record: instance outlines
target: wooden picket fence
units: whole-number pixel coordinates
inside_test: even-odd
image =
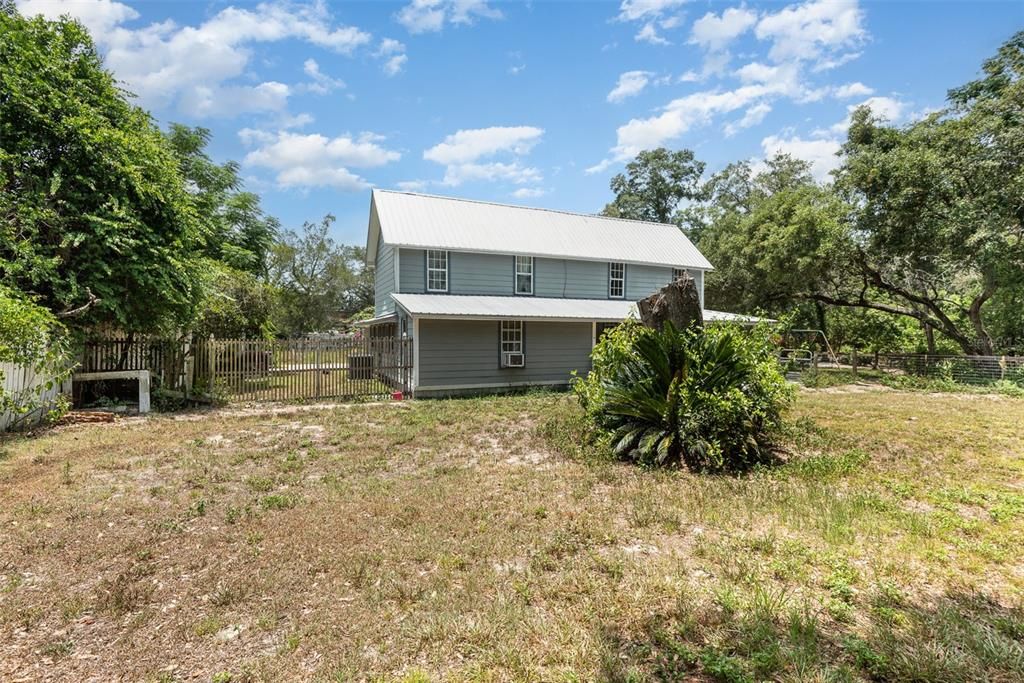
[[[325,338],[269,340],[259,339],[210,339],[193,342],[193,391],[206,393],[232,401],[297,401],[325,399],[345,400],[387,397],[398,391],[409,394],[412,376],[412,341],[389,338],[370,338],[359,334]]]
[[[360,333],[327,337],[295,339],[158,339],[139,336],[96,339],[85,342],[77,372],[99,373],[132,370],[149,370],[155,387],[194,397],[211,397],[231,401],[303,401],[323,399],[344,400],[388,397],[398,390],[408,396],[412,378],[412,341],[390,338],[371,338]]]

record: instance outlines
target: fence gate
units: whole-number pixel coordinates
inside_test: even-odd
[[[411,340],[351,336],[319,339],[249,340],[208,339],[194,343],[194,391],[209,392],[234,401],[276,401],[332,399],[383,398],[397,391],[408,393],[411,385],[413,352]]]

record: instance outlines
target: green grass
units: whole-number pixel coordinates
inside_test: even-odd
[[[855,373],[849,369],[822,368],[805,370],[800,376],[800,383],[807,387],[822,389],[844,386],[854,384],[867,384],[878,385],[902,391],[918,391],[948,393],[966,393],[999,394],[1017,398],[1024,398],[1024,384],[1007,379],[973,384],[969,384],[938,376],[920,376],[887,371],[874,370],[869,367],[860,369]]]
[[[586,431],[571,395],[550,394],[346,407],[273,414],[216,411],[184,419],[162,416],[107,425],[82,425],[4,440],[0,468],[0,652],[4,675],[16,679],[44,669],[55,679],[120,678],[133,680],[626,681],[892,680],[1024,680],[1024,402],[1001,396],[865,390],[801,393],[782,441],[781,464],[738,477],[647,471],[609,460]]]

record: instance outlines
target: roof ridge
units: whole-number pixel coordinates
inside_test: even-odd
[[[511,208],[562,214],[567,215],[626,222],[659,227],[669,227],[681,230],[681,227],[671,223],[662,223],[637,219],[608,216],[599,214],[587,213],[541,207],[528,206],[517,204],[457,197],[427,193],[379,188],[373,188],[371,192],[381,192],[393,194],[399,194],[436,199],[442,199],[452,201],[472,203]]]

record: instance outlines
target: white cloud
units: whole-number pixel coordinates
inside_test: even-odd
[[[636,70],[622,73],[619,77],[615,88],[609,92],[606,98],[608,102],[616,103],[637,95],[641,93],[650,82],[651,72]]]
[[[444,141],[425,151],[423,155],[424,159],[443,164],[454,164],[471,162],[501,152],[509,152],[516,155],[527,154],[540,139],[544,131],[540,128],[528,126],[517,126],[513,127],[493,127],[478,129],[460,130],[446,137]]]
[[[612,150],[612,161],[622,161],[633,157],[642,150],[655,148],[675,139],[695,126],[708,124],[714,116],[729,113],[755,104],[769,97],[785,94],[793,86],[783,81],[773,83],[760,83],[745,85],[730,91],[707,91],[699,92],[671,101],[658,115],[642,119],[633,119],[617,129],[617,144]],[[608,166],[599,164],[587,172],[599,172]]]
[[[447,186],[457,186],[468,181],[505,181],[517,184],[528,184],[537,183],[543,180],[542,174],[538,169],[531,167],[525,167],[517,161],[512,163],[492,162],[480,164],[476,163],[452,164],[447,166],[444,178],[442,183]]]
[[[404,52],[406,48],[404,44],[397,40],[390,38],[383,38],[380,43],[375,55],[380,56],[384,56]]]
[[[816,73],[833,69],[843,65],[860,57],[862,53],[858,51],[840,54],[835,57],[823,59],[814,64],[811,70]]]
[[[94,37],[106,34],[119,24],[138,18],[140,13],[127,5],[113,0],[95,0],[91,2],[63,2],[52,0],[19,0],[16,5],[20,13],[26,16],[42,15],[49,19],[55,19],[64,14],[69,14],[78,19]]]
[[[744,112],[723,126],[723,132],[728,136],[761,123],[778,99],[788,99],[798,104],[819,101],[827,97],[848,98],[870,94],[871,90],[859,82],[838,86],[814,83],[807,78],[807,74],[833,68],[860,55],[855,49],[868,38],[858,0],[807,0],[772,11],[759,13],[744,6],[729,8],[717,13],[709,12],[695,22],[688,41],[704,49],[704,63],[699,71],[691,69],[678,78],[678,82],[703,82],[731,75],[739,79],[739,87],[713,87],[674,99],[651,116],[635,118],[618,127],[615,144],[607,158],[587,169],[587,173],[603,172],[613,164],[630,159],[641,151],[669,143],[698,126],[711,125],[716,119]],[[655,23],[666,11],[665,4],[656,0],[622,3],[618,20],[645,21],[656,38]],[[761,45],[760,54],[735,71],[727,71],[731,57],[729,46],[750,30]],[[638,77],[633,87],[645,88]],[[836,135],[829,130],[818,137]],[[615,96],[626,96],[627,90]]]
[[[672,43],[657,33],[654,22],[647,22],[633,38],[638,42],[647,42],[654,45],[669,45]]]
[[[537,184],[543,179],[540,170],[522,164],[518,158],[528,153],[540,141],[544,129],[528,126],[516,126],[461,130],[446,137],[444,141],[424,151],[423,158],[446,166],[443,185],[456,186],[469,181],[503,181],[518,184]],[[511,162],[484,160],[498,155],[512,156]]]
[[[658,26],[665,30],[676,28],[681,25],[683,19],[679,16],[664,16],[684,4],[687,0],[623,0],[620,6],[620,11],[616,18],[619,22],[643,22],[642,26],[633,38],[638,42],[647,42],[654,45],[671,45],[670,41],[661,36],[658,31]]]
[[[243,112],[272,110],[281,106],[282,89],[272,82],[253,87],[226,83],[246,73],[252,57],[251,45],[286,40],[298,40],[346,55],[370,41],[370,35],[359,28],[334,24],[325,4],[296,5],[267,2],[248,8],[227,7],[197,26],[180,26],[171,21],[150,24],[140,28],[129,28],[123,25],[139,15],[124,5],[106,0],[87,2],[29,0],[18,5],[27,14],[40,12],[49,17],[66,13],[79,17],[90,25],[94,38],[105,54],[105,63],[147,107],[177,106],[184,113],[195,116],[231,115]],[[217,100],[230,102],[234,98],[231,106],[219,104]]]
[[[731,42],[750,29],[757,22],[757,13],[744,7],[726,9],[719,16],[710,11],[694,23],[688,43],[701,46],[705,53],[704,62],[700,76],[703,80],[709,76],[724,74],[731,60],[731,55],[727,48]]]
[[[462,25],[472,24],[476,18],[499,19],[503,18],[501,11],[491,6],[484,0],[413,0],[396,15],[396,20],[412,34],[441,31],[447,23]]]
[[[182,93],[179,103],[180,108],[199,118],[214,117],[234,117],[238,111],[257,112],[284,112],[291,89],[285,84],[271,81],[262,83],[256,86],[227,86],[213,87],[198,85]]]
[[[890,122],[895,122],[900,120],[905,110],[906,106],[904,102],[890,97],[876,96],[867,99],[855,106],[866,106],[871,109],[874,114]]]
[[[711,12],[694,22],[689,42],[710,51],[718,51],[723,49],[736,38],[750,29],[757,22],[757,15],[754,11],[741,7],[725,9],[720,17]]]
[[[540,188],[520,188],[511,193],[513,197],[520,199],[533,198],[541,197],[547,194],[547,190]]]
[[[419,192],[425,189],[428,185],[427,181],[421,180],[412,180],[408,181],[401,181],[394,184],[401,190],[409,192]]]
[[[406,48],[404,44],[397,40],[389,38],[383,38],[380,43],[373,56],[384,59],[382,66],[383,73],[389,77],[399,74],[403,69],[408,59],[405,53]]]
[[[777,136],[768,136],[762,140],[762,149],[766,158],[780,153],[787,154],[810,163],[812,168],[812,173],[818,181],[828,180],[830,172],[839,167],[840,160],[837,155],[841,146],[839,141],[834,138],[806,140],[796,136],[788,138],[784,138]]]
[[[763,16],[754,30],[758,39],[772,42],[769,55],[776,63],[795,60],[814,61],[819,60],[841,50],[861,43],[866,35],[863,26],[863,14],[856,0],[814,0],[801,4],[788,6],[777,12]]]
[[[394,76],[401,72],[407,60],[407,55],[401,54],[388,58],[382,68],[385,74],[389,76]]]
[[[338,88],[345,88],[346,86],[343,80],[333,78],[323,73],[315,59],[309,58],[304,63],[303,70],[312,80],[310,83],[304,84],[303,89],[317,94],[326,94]]]
[[[835,97],[843,99],[868,95],[873,94],[873,89],[860,82],[853,82],[836,87],[833,92]]]
[[[731,137],[741,130],[760,124],[764,119],[767,114],[771,112],[772,107],[765,102],[761,102],[748,108],[740,120],[726,125],[723,131],[727,137]]]
[[[903,118],[907,108],[907,104],[892,97],[880,96],[875,96],[847,107],[847,116],[842,120],[832,125],[827,132],[820,130],[814,132],[819,135],[834,135],[845,136],[849,128],[854,110],[862,106],[868,107],[875,116],[891,123],[899,122]]]
[[[266,168],[276,172],[275,180],[279,187],[334,187],[348,192],[368,188],[368,183],[348,168],[375,168],[400,159],[401,153],[382,147],[383,137],[372,133],[363,133],[355,137],[344,135],[332,138],[317,134],[302,134],[285,131],[272,132],[244,129],[239,133],[242,143],[259,146],[247,154],[243,162],[247,166]]]
[[[796,95],[803,90],[800,79],[799,64],[768,65],[757,62],[751,62],[736,70],[735,75],[745,84],[762,84],[767,85],[781,93]]]
[[[634,21],[660,17],[667,12],[673,11],[686,2],[686,0],[624,0],[620,6],[619,21]]]

